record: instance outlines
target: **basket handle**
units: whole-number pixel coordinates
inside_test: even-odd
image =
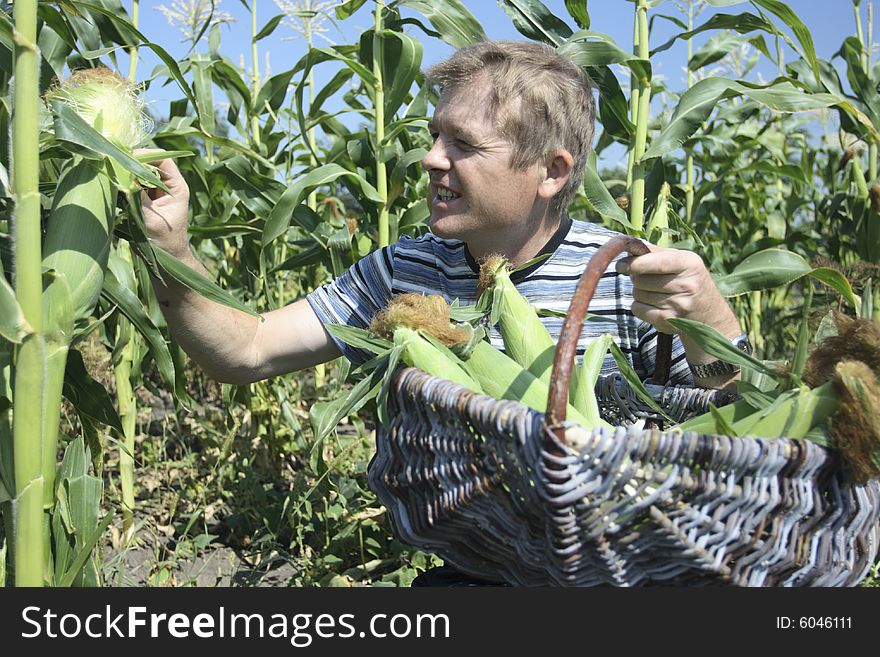
[[[596,289],[599,280],[613,259],[625,250],[635,257],[649,252],[647,245],[636,237],[620,235],[609,240],[596,251],[588,263],[579,281],[564,321],[557,346],[551,377],[547,410],[547,419],[551,430],[559,441],[564,443],[564,431],[560,425],[565,421],[571,375],[576,354],[577,345],[588,308]],[[658,337],[657,364],[654,379],[655,383],[664,384],[668,378],[671,356],[672,335],[660,333]]]

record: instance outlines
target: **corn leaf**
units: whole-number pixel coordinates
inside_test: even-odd
[[[565,0],[565,6],[570,15],[581,29],[589,29],[591,22],[587,7],[587,3],[586,0]]]
[[[670,121],[643,156],[645,160],[665,155],[679,148],[700,129],[720,100],[744,95],[774,111],[788,113],[838,107],[847,111],[863,124],[880,140],[880,134],[867,117],[855,108],[850,101],[827,93],[806,93],[789,78],[780,78],[765,86],[717,77],[701,80],[681,96],[680,101]]]
[[[388,196],[388,205],[391,206],[400,196],[404,192],[407,172],[412,165],[417,164],[422,160],[427,153],[426,149],[419,147],[408,151],[398,159],[391,174],[390,178]]]
[[[734,34],[728,31],[724,31],[711,37],[704,45],[695,52],[689,61],[688,68],[691,71],[695,71],[719,61],[741,46],[744,41],[746,40],[744,36]]]
[[[348,344],[354,347],[368,351],[375,354],[384,354],[393,348],[393,343],[386,339],[379,337],[368,331],[359,328],[346,325],[328,323],[324,326],[330,334]]]
[[[701,33],[710,30],[734,30],[740,34],[744,34],[758,30],[764,31],[773,34],[777,34],[777,30],[773,24],[762,17],[746,12],[734,15],[721,13],[713,15],[703,24],[689,31],[685,31],[675,35],[661,45],[651,50],[651,57],[670,48],[678,40],[688,40]]]
[[[476,43],[485,39],[485,33],[480,23],[461,0],[400,0],[397,4],[417,11],[425,17],[437,31],[443,41],[457,48],[461,48]]]
[[[65,398],[76,408],[77,412],[87,416],[122,433],[123,431],[120,419],[113,403],[105,388],[98,382],[92,378],[85,367],[81,354],[76,349],[70,349],[67,360],[67,366],[64,373],[64,383],[63,390]]]
[[[64,587],[68,587],[73,585],[76,578],[81,572],[86,562],[92,554],[92,552],[114,517],[115,512],[111,510],[105,516],[98,525],[96,525],[83,541],[81,546],[63,576],[56,583],[57,586]]]
[[[277,112],[280,107],[284,102],[292,78],[296,70],[293,68],[273,76],[267,80],[260,88],[259,94],[256,99],[254,108],[258,115],[267,112],[267,105],[273,112]]]
[[[385,73],[385,90],[386,94],[384,108],[386,120],[391,118],[404,103],[420,70],[423,48],[420,42],[404,33],[392,30],[383,30],[380,34],[383,41],[385,67],[389,69],[391,74]]]
[[[542,3],[538,0],[499,0],[499,3],[511,19],[516,29],[527,38],[555,46],[559,46],[572,35],[572,30],[567,24],[556,16]]]
[[[629,103],[621,88],[617,77],[608,66],[591,66],[588,70],[591,80],[599,91],[599,120],[604,132],[623,142],[628,142],[633,136],[635,132],[635,127],[630,120],[629,111]]]
[[[584,168],[584,177],[583,190],[592,207],[604,218],[615,222],[628,229],[634,229],[623,209],[617,204],[601,179],[596,168],[596,154],[592,151]]]
[[[621,374],[640,399],[656,412],[664,418],[671,424],[675,423],[655,401],[633,368],[628,359],[617,344],[612,341],[608,347],[616,363]]]
[[[672,318],[667,321],[679,332],[685,335],[694,341],[706,352],[717,358],[741,367],[753,369],[776,378],[776,372],[761,361],[736,348],[729,339],[722,335],[713,328],[699,322],[682,318]]]
[[[309,421],[318,445],[333,430],[344,417],[356,412],[377,395],[387,368],[379,366],[366,377],[353,386],[347,395],[341,395],[331,402],[314,404],[309,413]]]
[[[215,283],[189,267],[159,247],[153,246],[156,259],[161,268],[171,275],[174,279],[205,297],[216,302],[239,310],[253,316],[258,316],[258,313],[239,301]]]
[[[647,81],[651,79],[652,73],[652,67],[649,60],[636,57],[633,53],[620,48],[609,35],[599,32],[586,30],[582,30],[573,34],[563,43],[559,45],[559,51],[567,56],[582,67],[589,67],[608,66],[614,64],[623,64],[635,73],[640,80]]]
[[[811,33],[793,10],[785,3],[778,0],[751,0],[754,4],[763,8],[774,14],[780,19],[791,29],[803,49],[800,54],[810,63],[817,81],[820,77],[819,66]]]
[[[806,275],[810,276],[835,290],[855,307],[856,299],[850,283],[841,273],[834,269],[822,267],[814,269],[802,256],[790,251],[779,249],[765,249],[747,257],[729,274],[716,277],[715,283],[723,295],[729,297],[741,295],[752,291],[768,289],[788,284]]]
[[[131,290],[119,284],[112,266],[105,273],[104,284],[102,295],[119,309],[146,340],[155,361],[158,372],[164,383],[171,389],[175,389],[175,371],[172,356],[163,336],[159,330],[150,319],[136,295]]]
[[[336,6],[335,11],[336,17],[341,20],[349,17],[355,13],[361,6],[365,4],[367,0],[346,0],[346,1]]]
[[[23,313],[16,299],[14,292],[0,271],[0,336],[14,343],[20,343],[24,336],[26,324]]]
[[[384,202],[383,198],[373,186],[362,177],[336,164],[328,164],[314,169],[300,178],[284,192],[273,209],[267,220],[262,239],[262,245],[264,249],[273,241],[284,233],[289,226],[294,210],[311,190],[331,182],[341,177],[345,177],[354,181],[368,199],[378,203]]]
[[[52,105],[55,116],[55,135],[57,139],[73,145],[76,151],[84,156],[96,159],[102,156],[110,157],[118,161],[124,168],[142,179],[151,186],[160,188],[168,192],[168,188],[161,181],[152,168],[147,167],[129,154],[122,151],[98,132],[77,114],[73,109],[63,102],[54,101]]]
[[[280,23],[285,18],[285,14],[281,13],[271,18],[259,31],[252,39],[253,44],[271,35]]]

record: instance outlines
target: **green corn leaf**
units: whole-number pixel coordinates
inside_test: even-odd
[[[241,153],[268,168],[273,168],[274,164],[251,149],[245,144],[236,140],[216,135],[206,135],[200,130],[193,128],[188,128],[180,127],[168,132],[161,132],[157,134],[157,138],[176,138],[193,137],[201,139],[208,138],[216,145]]]
[[[807,175],[803,169],[795,165],[787,164],[778,164],[765,160],[760,160],[749,164],[741,170],[746,171],[758,171],[772,174],[778,176],[791,178],[791,179],[804,184],[810,184]]]
[[[880,139],[880,134],[867,117],[853,106],[848,100],[824,93],[815,94],[807,93],[795,85],[793,79],[781,78],[765,86],[749,83],[743,83],[723,78],[707,78],[697,83],[682,95],[678,105],[670,121],[646,152],[642,159],[660,157],[679,148],[700,129],[720,100],[744,95],[772,110],[786,113],[840,107],[852,114]]]
[[[713,328],[699,322],[682,318],[673,318],[666,321],[680,333],[686,336],[698,344],[704,351],[717,358],[741,367],[753,369],[772,377],[777,377],[776,372],[762,361],[746,354],[734,346],[729,339],[722,335]]]
[[[81,355],[77,350],[71,349],[68,354],[67,365],[64,374],[64,384],[63,388],[64,396],[68,399],[78,412],[87,416],[122,433],[123,431],[120,418],[110,397],[105,388],[99,383],[93,379],[86,369]]]
[[[695,71],[719,61],[736,49],[745,41],[745,37],[725,31],[719,34],[714,35],[700,48],[694,53],[689,62],[688,67],[690,71]]]
[[[266,80],[261,87],[254,106],[255,111],[259,114],[263,114],[266,110],[267,105],[273,112],[277,112],[280,107],[284,102],[287,92],[296,68],[277,74]]]
[[[107,155],[122,164],[124,168],[140,178],[150,185],[168,191],[167,187],[161,181],[154,171],[117,147],[104,137],[84,120],[71,108],[66,103],[59,101],[54,101],[52,105],[55,116],[55,135],[57,139],[73,145],[79,154],[96,159]]]
[[[331,97],[351,80],[354,74],[353,70],[349,68],[344,68],[336,73],[328,83],[322,86],[321,90],[315,95],[314,99],[309,106],[309,120],[307,124],[309,126],[317,122],[317,118],[321,115],[320,110],[326,100]]]
[[[324,262],[326,259],[326,250],[324,246],[320,244],[313,244],[295,255],[288,258],[281,263],[271,268],[268,273],[286,270],[297,270],[304,267]]]
[[[212,72],[213,82],[219,86],[240,111],[236,113],[245,116],[250,115],[252,111],[252,98],[250,89],[242,78],[240,72],[224,60],[214,60],[212,63]],[[245,107],[242,112],[238,100]],[[238,101],[234,98],[237,97]]]
[[[566,55],[579,65],[585,67],[608,66],[614,64],[623,64],[632,70],[640,80],[646,81],[651,79],[652,73],[652,68],[649,60],[639,58],[627,51],[617,46],[613,39],[608,35],[600,32],[581,30],[571,36],[558,46],[560,52]]]
[[[386,339],[377,336],[366,330],[346,325],[336,324],[325,324],[325,327],[330,334],[338,338],[347,344],[357,348],[366,350],[376,354],[383,354],[389,351],[393,348],[393,343]]]
[[[284,18],[286,14],[278,14],[269,20],[252,39],[252,42],[255,43],[271,35]]]
[[[211,135],[216,132],[216,118],[214,112],[214,105],[213,82],[211,72],[211,58],[207,55],[195,54],[190,57],[193,80],[193,88],[198,104],[199,125],[206,134]]]
[[[728,297],[736,296],[753,291],[768,289],[788,284],[806,275],[810,276],[835,290],[855,307],[856,303],[855,295],[849,282],[840,272],[829,268],[814,268],[801,256],[793,252],[779,249],[765,249],[747,257],[729,274],[714,278],[715,282],[722,294]]]
[[[346,0],[346,1],[336,6],[335,11],[336,17],[341,20],[349,17],[355,13],[359,8],[365,4],[367,0]]]
[[[716,424],[714,433],[727,436],[733,436],[737,435],[735,431],[715,405],[711,404],[709,406],[709,411]]]
[[[565,0],[565,6],[570,15],[581,29],[589,29],[591,22],[587,7],[587,0]]]
[[[384,43],[384,60],[386,69],[390,70],[391,75],[385,74],[385,102],[384,107],[386,120],[390,119],[404,103],[420,70],[422,59],[423,46],[420,42],[404,33],[391,30],[384,30],[379,34]]]
[[[793,10],[785,3],[778,0],[751,0],[754,4],[763,8],[774,14],[780,19],[791,29],[803,49],[801,54],[810,64],[816,80],[820,79],[819,66],[811,33]]]
[[[634,229],[623,209],[618,206],[600,177],[596,168],[596,154],[592,151],[584,168],[584,178],[583,189],[586,196],[593,207],[603,218],[611,220],[630,230]]]
[[[511,19],[516,29],[527,38],[555,46],[559,46],[572,35],[572,30],[567,24],[556,16],[542,3],[538,0],[499,0],[499,3]]]
[[[617,77],[608,66],[594,66],[589,68],[588,72],[592,81],[599,90],[599,119],[604,131],[621,142],[628,143],[635,133],[635,127],[629,119],[629,103],[621,88]]]
[[[193,107],[198,107],[198,102],[180,70],[176,58],[171,56],[168,52],[156,44],[152,43],[129,22],[122,17],[105,8],[95,4],[78,0],[70,0],[71,4],[78,8],[84,8],[105,16],[117,27],[130,33],[138,42],[133,44],[141,48],[147,48],[153,51],[165,65],[173,78],[178,84],[191,103]],[[127,39],[125,43],[132,43],[134,39]]]
[[[209,299],[216,302],[239,310],[253,316],[258,316],[259,314],[238,300],[215,283],[189,267],[159,247],[152,246],[157,262],[161,268],[179,282]]]
[[[112,509],[88,535],[81,547],[77,552],[63,576],[57,582],[57,586],[64,587],[72,586],[76,578],[81,572],[95,547],[114,517],[114,513]]]
[[[409,167],[420,162],[427,153],[426,149],[419,147],[406,152],[403,156],[398,159],[391,174],[390,179],[388,195],[388,206],[392,205],[397,198],[404,192],[406,176]]]
[[[672,425],[674,422],[655,401],[633,368],[628,359],[617,344],[611,341],[609,345],[609,349],[616,363],[621,374],[639,398],[657,413],[667,420]]]
[[[26,322],[22,311],[18,303],[14,292],[0,270],[0,336],[14,343],[20,343],[26,332]]]
[[[384,376],[388,370],[387,367],[378,366],[372,373],[353,386],[347,395],[343,395],[328,403],[315,403],[310,410],[309,419],[317,444],[329,435],[343,418],[358,411],[369,401],[377,396]]]
[[[679,40],[687,40],[703,32],[713,30],[733,30],[741,34],[745,34],[755,31],[763,31],[773,34],[777,33],[775,26],[764,18],[745,12],[735,15],[720,13],[714,15],[701,25],[691,30],[677,34],[661,45],[651,50],[651,57],[670,48]]]
[[[294,210],[311,190],[331,182],[341,177],[345,177],[353,181],[367,198],[377,203],[382,203],[384,199],[372,185],[360,176],[336,164],[327,164],[312,170],[287,189],[283,194],[267,219],[262,239],[263,249],[287,230]]]
[[[422,14],[438,32],[442,40],[456,48],[461,48],[486,39],[483,28],[479,22],[460,0],[400,0],[397,4],[414,10]]]
[[[175,389],[175,373],[173,361],[170,351],[160,331],[150,319],[137,297],[127,288],[119,284],[111,263],[105,275],[102,295],[119,309],[145,339],[153,355],[157,369],[164,383],[171,389]]]

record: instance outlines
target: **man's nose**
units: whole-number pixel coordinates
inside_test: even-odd
[[[434,142],[427,154],[423,157],[421,162],[423,169],[428,172],[435,170],[445,170],[449,168],[449,160],[442,138],[438,137]]]

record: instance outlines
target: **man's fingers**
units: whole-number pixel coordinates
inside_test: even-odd
[[[674,274],[630,274],[634,288],[652,292],[658,292],[666,294],[689,294],[693,292],[693,287],[690,278]]]
[[[635,300],[630,308],[636,317],[653,325],[658,331],[666,333],[674,333],[678,332],[665,320],[676,316],[676,312],[666,309],[661,309]]]
[[[617,272],[633,275],[677,275],[683,272],[696,271],[704,267],[702,260],[699,256],[691,252],[675,249],[656,247],[651,244],[651,251],[643,255],[624,258],[617,262]]]

